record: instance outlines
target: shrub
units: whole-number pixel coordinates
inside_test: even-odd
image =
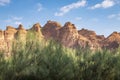
[[[25,42],[18,40],[14,41],[13,44],[12,48],[11,55],[10,57],[6,57],[2,54],[5,52],[1,52],[0,57],[0,80],[120,80],[120,49],[118,49],[115,51],[103,50],[94,52],[88,49],[73,49],[67,48],[59,44],[52,40],[47,41],[40,39],[40,40],[35,37],[30,37],[34,35],[35,34],[30,34],[32,35],[28,35],[27,38]]]

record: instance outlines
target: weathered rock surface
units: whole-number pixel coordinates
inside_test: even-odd
[[[69,22],[65,23],[65,25],[61,28],[59,30],[59,34],[58,41],[62,43],[64,45],[68,47],[76,48],[77,47],[82,46],[80,47],[85,47],[89,42],[89,40],[81,35],[79,35],[77,30],[74,24],[70,23],[72,22]]]
[[[104,47],[105,47],[109,49],[114,49],[119,47],[120,43],[120,34],[118,32],[114,32],[104,40]]]
[[[44,37],[41,31],[41,25],[39,23],[35,23],[37,24],[34,24],[32,28],[27,31],[34,31],[36,36],[39,38],[43,38]]]
[[[83,36],[87,38],[89,41],[90,39],[91,44],[92,42],[91,47],[93,49],[99,49],[103,46],[103,42],[105,38],[104,35],[98,35],[93,31],[89,30],[82,28],[84,29],[79,30],[78,33]]]
[[[0,50],[5,50],[6,44],[4,39],[5,35],[4,37],[4,31],[0,30]]]
[[[70,22],[66,22],[63,27],[60,23],[59,23],[55,21],[48,21],[43,27],[38,23],[34,24],[32,28],[26,30],[26,28],[25,30],[22,24],[21,24],[17,27],[19,28],[10,27],[12,26],[7,26],[6,30],[4,31],[0,30],[0,50],[5,50],[9,52],[10,48],[11,48],[12,42],[13,40],[17,40],[18,38],[24,41],[25,39],[26,41],[26,35],[28,32],[29,31],[34,31],[36,36],[39,38],[43,38],[49,40],[49,39],[53,39],[58,42],[67,47],[73,48],[77,48],[81,47],[83,48],[88,47],[93,50],[98,49],[106,48],[110,49],[114,49],[119,47],[120,43],[120,33],[116,32],[114,32],[109,36],[106,38],[105,39],[104,35],[97,35],[94,31],[85,29],[77,30],[75,26],[75,25]]]
[[[18,39],[23,40],[23,42],[26,38],[27,32],[24,28],[22,24],[20,24],[17,29],[17,32],[15,34],[15,38]]]
[[[6,52],[6,56],[7,54],[8,56],[11,49],[13,41],[18,40],[22,40],[20,41],[26,42],[26,38],[27,32],[32,30],[33,31],[34,31],[36,36],[39,38],[39,37],[42,38],[43,38],[42,32],[41,31],[41,27],[39,23],[35,24],[34,24],[32,28],[27,30],[25,29],[24,28],[22,24],[19,25],[18,28],[10,27],[12,26],[7,26],[6,30],[4,31],[0,30],[0,51],[4,50]]]
[[[59,29],[63,26],[59,25],[61,24],[55,21],[48,21],[44,26],[42,29],[42,32],[44,36],[46,39],[51,38],[55,39],[56,41],[59,35]]]

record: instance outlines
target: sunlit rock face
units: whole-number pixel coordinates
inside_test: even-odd
[[[6,41],[8,42],[13,40],[16,32],[17,32],[16,28],[10,27],[12,26],[7,26],[6,30],[4,31],[5,33],[4,32],[5,40]]]
[[[63,27],[59,29],[59,34],[58,41],[62,43],[64,45],[68,47],[70,47],[75,48],[79,46],[84,47],[88,44],[90,43],[88,39],[81,35],[79,35],[77,30],[75,26],[75,25],[70,22],[66,22],[64,26]]]
[[[2,31],[1,29],[0,32],[0,51],[5,50],[6,54],[9,55],[10,50],[11,52],[13,42],[17,40],[19,40],[25,42],[26,42],[26,39],[28,31],[32,31],[31,30],[35,32],[36,33],[32,36],[36,36],[38,38],[43,38],[42,32],[41,31],[41,27],[39,23],[35,24],[34,24],[32,28],[27,30],[26,30],[21,23],[18,27],[19,28],[15,28],[11,26],[7,26],[6,30]]]
[[[36,23],[36,25],[35,23],[31,29],[32,30],[37,31],[35,32],[40,32],[41,26],[39,23]]]
[[[85,47],[85,46],[90,44],[90,41],[85,37],[81,35],[79,35],[77,30],[75,26],[75,25],[70,22],[66,22],[64,26],[63,27],[60,25],[61,24],[55,21],[48,21],[44,26],[42,29],[42,32],[46,40],[47,39],[53,39],[67,47],[75,48],[79,46],[79,47],[82,46],[80,47]]]
[[[35,32],[35,35],[39,38],[43,38],[44,37],[41,31],[41,25],[39,23],[35,23],[37,24],[34,24],[32,28],[27,31],[30,31],[31,30]]]
[[[51,20],[47,21],[47,22],[42,29],[42,32],[45,38],[48,39],[52,38],[56,40],[57,40],[59,33],[59,29],[62,27],[61,24],[55,21],[49,21]]]
[[[4,31],[0,30],[0,50],[5,50],[6,46],[6,44],[4,38]]]
[[[91,49],[101,49],[102,45],[103,47],[103,42],[105,39],[104,35],[97,35],[94,31],[86,29],[82,28],[84,29],[79,30],[78,33],[83,36],[87,38],[89,41],[90,39],[91,45]]]
[[[59,23],[55,21],[51,21],[49,20],[42,28],[41,25],[38,23],[34,24],[30,29],[25,29],[21,23],[18,27],[19,28],[15,28],[11,26],[7,26],[6,30],[2,31],[1,29],[0,32],[0,51],[5,50],[6,52],[10,52],[12,44],[12,42],[16,40],[20,40],[24,42],[26,42],[27,37],[29,33],[34,32],[33,36],[35,36],[37,40],[38,38],[39,40],[41,39],[48,40],[52,39],[65,46],[71,48],[84,48],[88,47],[92,50],[96,50],[106,48],[112,50],[110,49],[115,49],[119,47],[120,43],[120,33],[116,32],[114,32],[109,36],[106,38],[105,39],[104,35],[97,35],[95,32],[95,31],[90,30],[82,28],[81,30],[77,30],[76,26],[70,22],[66,22],[63,26]]]
[[[79,36],[78,37],[78,33],[75,26],[71,23],[69,22],[65,23],[65,25],[58,31],[60,32],[59,35],[59,39],[58,39],[61,43],[65,45],[65,46],[72,47],[75,45],[76,45],[77,40]]]
[[[27,32],[24,28],[22,24],[20,24],[17,29],[17,31],[15,35],[15,38],[23,41],[26,41],[26,38]]]
[[[109,49],[114,49],[119,47],[120,43],[120,34],[117,32],[113,32],[112,34],[107,37],[104,41],[104,47],[105,47]]]

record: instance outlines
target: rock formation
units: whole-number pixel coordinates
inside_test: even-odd
[[[93,49],[97,49],[95,48],[99,49],[103,46],[103,42],[105,38],[104,35],[98,35],[93,31],[89,30],[82,28],[84,29],[79,30],[78,33],[83,36],[87,38],[89,41],[90,39],[91,44],[92,42],[91,47]]]
[[[19,25],[18,28],[10,27],[12,26],[7,26],[6,30],[4,31],[0,30],[0,51],[4,50],[6,53],[6,55],[9,55],[9,53],[11,50],[12,45],[13,41],[18,40],[22,40],[20,41],[26,42],[26,36],[28,31],[34,31],[35,32],[35,36],[36,34],[39,39],[39,37],[43,38],[42,31],[41,33],[41,28],[40,24],[36,23],[38,24],[34,24],[32,28],[27,30],[25,29],[24,28],[22,24]]]
[[[119,47],[120,41],[120,34],[118,32],[114,32],[104,40],[104,47],[108,48],[109,49],[114,49],[118,47]]]
[[[74,48],[79,46],[84,47],[88,44],[86,43],[89,43],[89,40],[81,35],[79,35],[77,30],[75,26],[75,25],[70,22],[69,22],[65,23],[65,25],[61,28],[59,30],[59,34],[58,41],[62,43],[64,45],[68,47],[73,47]]]
[[[27,38],[26,37],[27,31],[25,30],[22,24],[20,24],[17,29],[17,33],[16,31],[15,36],[16,39],[19,39],[23,41]]]
[[[45,40],[53,39],[58,42],[67,47],[74,48],[80,48],[78,47],[84,48],[88,47],[93,50],[105,48],[112,49],[118,48],[120,43],[120,33],[116,32],[114,32],[109,36],[106,38],[105,39],[104,35],[97,35],[94,31],[85,29],[84,28],[80,30],[77,30],[75,26],[75,25],[70,22],[66,22],[62,28],[62,25],[61,24],[55,21],[48,21],[43,27],[38,23],[34,24],[32,28],[26,30],[26,28],[25,30],[22,24],[21,24],[17,27],[19,28],[10,27],[12,26],[7,26],[6,30],[4,31],[0,30],[0,50],[5,50],[9,52],[10,48],[11,48],[12,42],[13,40],[22,39],[20,40],[25,41],[26,39],[26,34],[31,31],[34,31],[35,33],[34,35],[38,37],[38,38],[47,39]]]
[[[41,30],[41,25],[39,23],[35,23],[37,24],[34,24],[32,28],[27,31],[34,31],[36,36],[36,37],[40,38],[44,38],[43,37]]]
[[[5,50],[6,44],[4,38],[4,31],[0,30],[0,50]]]
[[[57,40],[59,33],[59,29],[63,26],[59,25],[61,24],[55,21],[47,21],[47,22],[42,29],[42,32],[44,36],[46,39],[51,38],[55,39],[56,40]]]

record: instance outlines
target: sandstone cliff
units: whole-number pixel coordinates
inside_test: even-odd
[[[109,49],[114,49],[118,47],[119,47],[120,43],[120,34],[118,32],[114,32],[104,40],[104,46]]]
[[[90,39],[91,44],[92,42],[91,47],[93,49],[99,49],[103,46],[103,42],[105,38],[104,35],[97,35],[94,31],[85,29],[84,28],[80,30],[79,29],[78,33],[83,36],[87,38],[89,41]]]
[[[34,24],[32,27],[32,28],[26,30],[21,23],[18,27],[19,28],[15,28],[11,26],[7,26],[6,30],[2,31],[1,29],[0,32],[0,50],[4,50],[8,52],[9,52],[10,49],[12,44],[12,41],[15,40],[19,39],[24,41],[26,40],[26,36],[29,31],[34,31],[35,33],[34,35],[39,38],[46,39],[46,40],[53,39],[58,42],[67,47],[74,48],[80,48],[78,47],[84,48],[88,47],[93,50],[98,49],[106,48],[110,49],[114,49],[119,47],[120,41],[120,33],[116,32],[114,32],[109,36],[106,38],[105,39],[104,35],[97,35],[94,31],[85,29],[84,28],[80,30],[77,30],[75,26],[75,25],[70,22],[66,22],[63,27],[60,23],[59,23],[55,21],[48,21],[43,27],[38,23]]]
[[[57,40],[59,33],[59,29],[62,27],[61,24],[55,21],[47,21],[47,22],[42,29],[42,32],[44,36],[46,39],[51,38],[55,39],[56,40]]]
[[[87,46],[87,45],[89,42],[89,40],[81,35],[79,35],[77,30],[74,24],[70,23],[72,22],[69,22],[65,23],[65,25],[61,28],[59,30],[59,34],[58,41],[62,43],[64,45],[68,47],[72,47],[75,48],[80,46],[83,47]]]

